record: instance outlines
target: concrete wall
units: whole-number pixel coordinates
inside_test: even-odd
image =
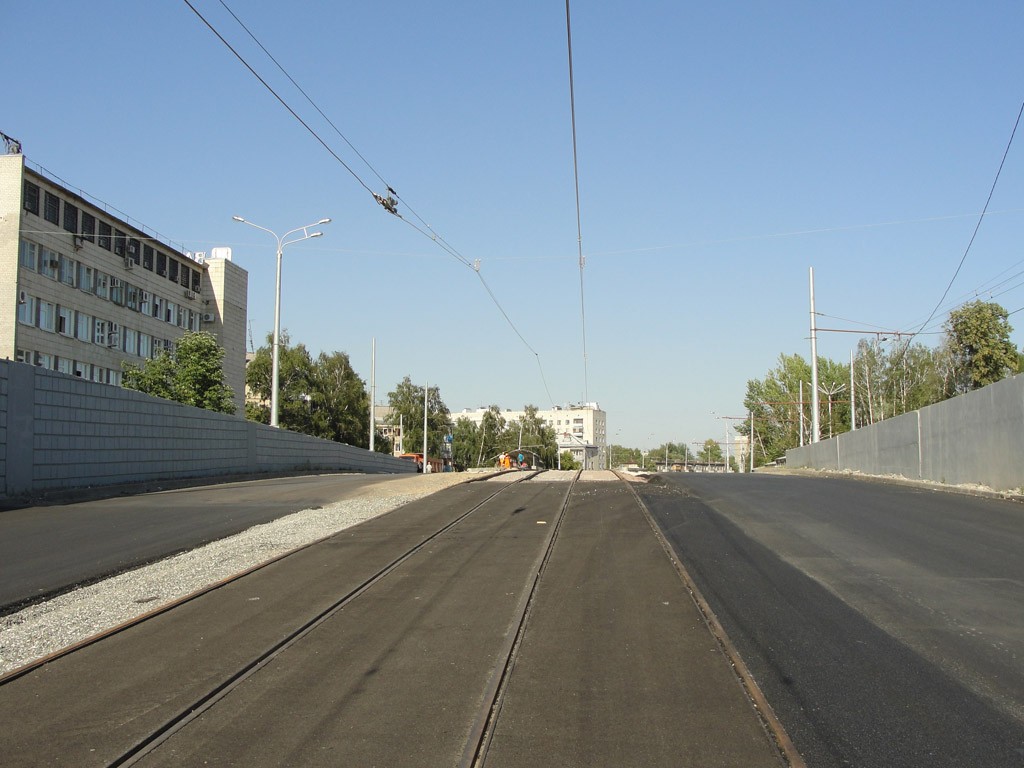
[[[158,480],[297,470],[360,471],[371,473],[399,473],[415,471],[413,463],[350,446],[273,428],[231,416],[182,405],[110,385],[104,385],[15,362],[0,360],[0,498],[51,490]]]
[[[787,451],[787,466],[819,469],[856,470],[871,474],[890,474],[951,484],[974,483],[1005,491],[1024,487],[1024,375],[1018,375],[976,391],[812,445]]]

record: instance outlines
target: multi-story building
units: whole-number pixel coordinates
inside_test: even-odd
[[[173,350],[176,340],[187,331],[209,330],[225,350],[224,371],[240,414],[244,413],[245,377],[245,332],[247,305],[247,272],[232,262],[229,248],[213,248],[210,256],[183,251],[102,203],[70,189],[41,170],[28,169],[23,155],[17,151],[0,156],[0,356],[112,385],[121,384],[122,360],[139,365],[162,350]]]
[[[577,405],[556,406],[549,410],[538,410],[536,416],[555,431],[559,452],[569,451],[577,462],[587,469],[608,468],[606,415],[596,402]],[[466,409],[450,416],[453,422],[465,417],[479,426],[487,408],[479,408],[475,410]],[[507,423],[516,421],[525,415],[525,411],[505,410],[501,414]]]

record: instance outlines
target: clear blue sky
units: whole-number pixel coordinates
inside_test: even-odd
[[[584,376],[564,3],[556,2],[233,2],[228,4],[402,199],[467,260],[481,259],[481,273],[539,360],[554,404],[595,400],[607,411],[611,441],[637,447],[725,436],[725,423],[711,415],[741,416],[746,382],[765,375],[781,353],[808,355],[808,267],[815,268],[817,309],[829,315],[897,330],[917,329],[938,301],[970,241],[1024,97],[1024,5],[1019,2],[576,3],[572,19],[588,370]],[[368,383],[371,339],[377,337],[378,403],[403,376],[438,386],[451,411],[495,403],[504,408],[550,405],[536,358],[503,319],[474,272],[375,203],[369,193],[264,88],[181,0],[141,3],[100,0],[89,3],[8,3],[1,36],[5,75],[0,130],[21,140],[28,159],[195,251],[227,245],[249,274],[249,317],[257,347],[273,327],[274,249],[270,236],[232,221],[236,214],[280,232],[331,216],[324,237],[285,249],[282,325],[313,352],[344,350]],[[946,305],[1024,269],[1024,136],[1018,135],[1010,152],[984,222]],[[196,6],[374,192],[385,186],[276,69],[216,0],[193,0]],[[818,353],[845,362],[858,337],[822,333]],[[994,297],[1010,311],[1024,307],[1024,286]],[[824,327],[860,327],[828,317]],[[1024,331],[1024,311],[1010,320]]]

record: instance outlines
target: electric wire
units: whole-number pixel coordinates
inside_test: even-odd
[[[1024,102],[1022,102],[1011,134],[993,181],[986,201],[964,253],[954,273],[945,290],[926,321],[921,326],[918,332],[924,329],[929,324],[936,313],[945,300],[953,284],[960,272],[970,251],[985,216],[1003,168],[1024,110]],[[908,345],[913,338],[911,335]]]
[[[291,107],[255,70],[192,4],[189,0],[182,0],[206,26],[232,53],[249,71],[279,102],[353,177],[362,186],[373,196],[373,191],[334,151]]]
[[[574,95],[574,87],[572,45],[570,14],[570,1],[566,0],[566,21],[570,100],[573,152],[576,211],[578,238],[580,288],[581,316],[584,374],[584,389],[585,401],[589,402],[588,366],[587,355],[584,289],[583,273],[585,264],[582,248],[578,162],[577,140]]]
[[[224,0],[219,0],[219,2],[256,44],[277,67],[310,104],[369,169],[388,189],[393,191],[391,186],[377,170],[341,131],[275,57],[270,52],[226,3]],[[399,195],[394,193],[396,198],[402,201],[407,209],[429,230],[433,233],[432,227]],[[444,242],[435,232],[434,235]],[[468,265],[468,259],[463,261]],[[459,260],[464,260],[459,256]]]
[[[553,403],[539,355],[527,342],[499,302],[480,272],[480,261],[472,262],[460,253],[443,238],[436,234],[424,220],[406,203],[406,207],[429,229],[429,233],[404,217],[392,211],[395,216],[432,241],[462,264],[474,270],[492,301],[509,325],[524,344],[535,356],[549,401]],[[245,67],[277,100],[356,180],[366,190],[379,202],[379,198],[354,170],[336,153],[256,71],[202,14],[189,0],[182,0],[204,24],[232,53]],[[221,4],[264,52],[323,117],[387,188],[389,192],[398,197],[391,187],[330,120],[225,3],[219,0]]]

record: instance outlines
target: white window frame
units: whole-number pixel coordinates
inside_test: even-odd
[[[76,313],[75,338],[82,341],[88,342],[92,341],[94,331],[93,324],[94,318],[80,311]]]
[[[45,302],[40,300],[38,304],[39,305],[38,314],[39,320],[38,327],[42,330],[50,332],[56,332],[56,324],[57,308],[56,304],[49,302]]]
[[[74,333],[75,313],[70,307],[58,306],[57,315],[57,332],[64,336],[73,337]]]
[[[20,323],[34,327],[37,325],[37,300],[35,297],[26,295],[24,303],[19,303],[17,317]]]
[[[96,288],[95,292],[98,297],[107,299],[109,295],[110,277],[108,274],[96,271]]]
[[[94,327],[93,342],[100,346],[107,346],[107,332],[108,324],[106,320],[95,318],[94,321]]]
[[[34,272],[38,270],[39,246],[35,243],[24,240],[20,240],[19,263],[21,266]]]

